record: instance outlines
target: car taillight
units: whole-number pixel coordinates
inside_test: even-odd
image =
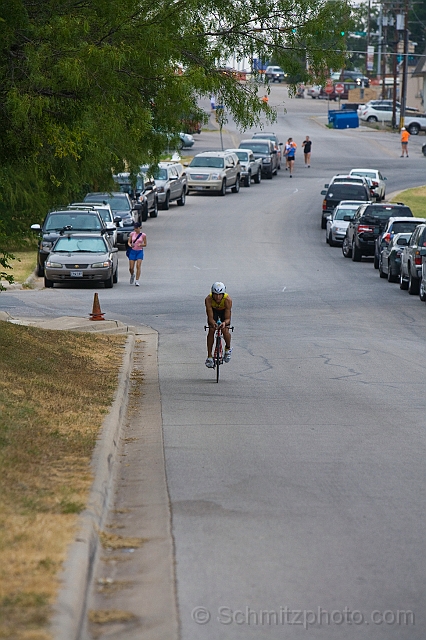
[[[379,186],[378,182],[372,181],[372,186],[375,188]]]
[[[368,232],[374,232],[374,228],[367,225],[361,225],[361,223],[358,227],[358,231],[359,233]]]
[[[324,198],[322,208],[324,210],[326,210],[327,206],[327,202]]]
[[[417,264],[417,266],[422,264],[422,258],[417,251],[414,260],[416,266]]]
[[[390,233],[386,233],[383,237],[383,242],[388,243],[389,243],[390,239],[391,239],[391,235]]]

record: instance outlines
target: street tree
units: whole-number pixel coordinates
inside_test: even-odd
[[[339,68],[344,60],[344,33],[350,20],[350,3],[345,0],[252,0],[248,2],[221,0],[160,0],[155,3],[141,0],[5,0],[0,7],[0,119],[0,215],[6,235],[25,234],[31,222],[40,221],[47,209],[80,197],[87,190],[112,189],[112,173],[126,169],[135,172],[142,163],[156,163],[173,136],[177,136],[186,117],[203,118],[198,106],[199,98],[215,94],[242,130],[258,123],[262,114],[273,120],[275,112],[258,99],[258,90],[261,77],[255,73],[249,82],[242,82],[226,68],[228,59],[274,61],[304,80],[324,78],[330,67]]]

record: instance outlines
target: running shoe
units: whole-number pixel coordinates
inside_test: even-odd
[[[130,285],[132,285],[134,283],[135,279],[135,275],[133,274],[131,274],[130,279]]]
[[[205,362],[206,367],[209,368],[214,368],[214,361],[212,357],[208,357]]]
[[[135,286],[139,287],[140,286],[139,281],[136,280],[135,285]]]
[[[228,349],[230,350],[226,349],[225,348],[224,362],[226,363],[230,362],[232,353],[232,348]]]

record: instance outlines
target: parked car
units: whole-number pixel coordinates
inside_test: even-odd
[[[401,255],[400,288],[408,291],[410,295],[418,294],[420,289],[420,282],[422,274],[422,263],[423,257],[421,254],[421,250],[426,247],[426,224],[419,224],[413,232],[408,243],[404,248]]]
[[[331,214],[335,207],[343,200],[353,200],[365,202],[370,202],[370,192],[368,187],[364,184],[360,184],[352,182],[331,183],[327,189],[320,192],[324,197],[322,205],[321,224],[322,229],[326,228],[326,217]]]
[[[391,238],[388,244],[382,249],[379,268],[379,274],[381,278],[387,278],[389,282],[397,282],[400,276],[401,256],[403,248],[407,245],[412,233],[396,233]]]
[[[393,235],[397,233],[412,233],[417,226],[422,223],[426,223],[426,218],[414,218],[411,211],[407,206],[405,211],[401,209],[401,216],[394,216],[390,217],[382,231],[377,238],[375,243],[374,264],[374,268],[380,268],[380,257],[384,247],[388,245]],[[408,209],[409,214],[406,215]]]
[[[353,220],[349,223],[342,246],[343,255],[348,258],[351,257],[354,262],[360,262],[363,256],[373,256],[375,251],[375,244],[377,238],[383,230],[389,218],[397,212],[403,211],[405,216],[410,217],[411,210],[403,204],[384,203],[368,203],[358,208]]]
[[[159,207],[164,210],[168,210],[171,202],[176,202],[178,206],[184,206],[186,201],[187,183],[187,178],[185,170],[182,164],[177,162],[159,162],[157,171],[154,172],[154,179],[157,187],[158,203]],[[149,166],[141,166],[141,172],[145,174],[149,171]]]
[[[145,222],[149,216],[155,219],[158,215],[158,196],[157,187],[154,178],[141,170],[137,177],[133,178],[130,173],[125,172],[113,176],[115,182],[118,186],[121,192],[126,193],[130,196],[133,202],[141,206],[140,212],[138,216],[140,222]]]
[[[241,168],[238,157],[235,153],[222,151],[210,151],[195,155],[188,167],[187,176],[188,191],[208,191],[215,192],[222,196],[226,196],[226,189],[231,188],[233,193],[238,193],[240,189]]]
[[[347,228],[351,219],[353,218],[359,206],[365,203],[362,201],[349,201],[342,201],[337,205],[332,213],[326,219],[326,242],[331,246],[341,245],[345,236]]]
[[[95,281],[104,283],[105,288],[112,288],[114,283],[118,282],[118,248],[112,247],[107,234],[103,235],[66,233],[57,239],[45,262],[45,278],[44,283],[46,288],[52,288],[54,283]]]
[[[180,144],[180,148],[182,149],[186,148],[190,148],[194,145],[195,141],[193,135],[189,133],[181,132],[180,134],[179,132]],[[200,131],[197,132],[200,133]]]
[[[419,289],[419,297],[422,302],[426,302],[426,248],[423,248],[419,251],[422,258],[422,267],[420,284]]]
[[[393,107],[393,99],[377,99],[375,100],[371,100],[366,103],[359,104],[357,110],[359,116],[363,109],[364,108],[370,106],[375,106],[377,105],[382,106]],[[406,106],[406,113],[414,114],[419,112],[419,108]],[[402,104],[398,101],[396,101],[395,104],[397,110],[400,110]]]
[[[110,206],[115,218],[121,217],[121,221],[117,230],[117,245],[127,245],[128,237],[129,233],[134,230],[134,222],[141,217],[142,209],[142,205],[138,203],[133,203],[128,193],[120,192],[93,192],[86,194],[83,200],[85,203],[107,202]]]
[[[337,174],[332,178],[330,182],[325,184],[324,187],[327,188],[332,184],[344,182],[347,183],[362,184],[370,188],[370,184],[368,180],[364,177],[360,176],[354,176],[347,174]]]
[[[108,234],[108,230],[106,225],[97,211],[93,210],[78,210],[72,211],[65,208],[62,210],[52,211],[47,214],[42,225],[36,224],[31,225],[31,230],[39,232],[39,239],[37,255],[37,273],[39,277],[44,276],[44,268],[45,262],[55,242],[65,231],[78,232],[88,232],[98,235],[102,233]]]
[[[73,203],[66,208],[72,210],[89,209],[96,210],[104,221],[107,227],[111,242],[113,246],[117,246],[117,226],[119,226],[121,222],[121,218],[117,216],[115,219],[110,206],[108,203],[86,203]]]
[[[237,149],[226,149],[226,151],[235,153],[239,158],[241,169],[241,179],[246,187],[250,187],[252,179],[257,184],[261,183],[262,169],[262,165],[260,160],[256,159],[252,151],[248,149],[247,150]]]
[[[265,81],[282,83],[288,75],[278,66],[268,66],[265,71]]]
[[[361,176],[367,178],[371,183],[370,189],[377,201],[384,200],[386,191],[386,182],[387,178],[382,176],[381,172],[379,170],[373,169],[355,168],[350,171],[348,175],[355,176]]]
[[[274,143],[274,147],[277,152],[278,158],[278,169],[281,169],[281,164],[283,152],[283,143],[279,141],[278,136],[272,132],[257,132],[252,135],[252,139],[269,139]]]
[[[312,86],[307,88],[306,93],[309,96],[313,99],[314,99],[318,98],[321,92],[321,85],[314,85]]]
[[[277,175],[278,165],[278,155],[273,141],[266,139],[254,138],[250,140],[242,140],[239,145],[239,149],[250,149],[253,153],[256,159],[259,159],[262,163],[262,174],[265,175],[268,179],[272,179],[273,175]]]
[[[404,119],[404,125],[411,135],[418,135],[422,131],[426,131],[426,114],[410,114],[406,111]]]

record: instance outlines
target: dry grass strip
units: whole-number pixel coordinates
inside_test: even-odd
[[[91,483],[90,461],[99,431],[113,399],[126,336],[50,331],[0,322],[1,375],[0,380],[0,638],[10,640],[46,640],[50,637],[47,632],[51,609],[58,590],[57,575],[65,558],[67,547],[74,538],[79,514],[85,505]]]

